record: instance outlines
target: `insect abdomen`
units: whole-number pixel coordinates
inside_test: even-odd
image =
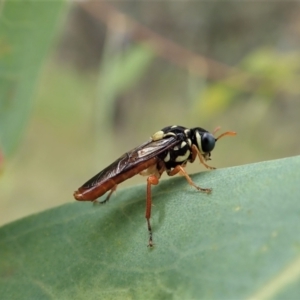
[[[149,160],[143,162],[139,164],[133,168],[121,173],[114,176],[105,181],[100,183],[98,186],[94,186],[90,188],[84,188],[83,186],[81,187],[76,191],[73,193],[75,199],[81,201],[93,201],[95,200],[120,183],[138,174],[152,165],[156,165],[158,158],[154,157]]]

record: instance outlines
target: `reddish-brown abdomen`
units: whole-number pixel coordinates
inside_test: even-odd
[[[157,162],[157,157],[156,157],[151,158],[151,159],[141,163],[132,168],[125,172],[118,174],[111,178],[110,178],[106,181],[105,181],[98,185],[96,185],[88,189],[81,187],[76,191],[73,193],[75,199],[81,201],[93,201],[95,200],[106,193],[106,192],[110,190],[115,186],[124,181],[138,174],[149,167],[156,164]]]

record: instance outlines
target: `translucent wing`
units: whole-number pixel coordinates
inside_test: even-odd
[[[103,183],[109,179],[115,176],[127,171],[132,168],[136,166],[140,163],[150,159],[168,149],[180,143],[180,139],[172,136],[167,138],[155,141],[150,140],[141,145],[126,153],[114,162],[100,172],[85,183],[81,188],[89,189],[95,186]]]

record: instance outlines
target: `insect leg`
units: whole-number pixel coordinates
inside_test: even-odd
[[[192,155],[191,162],[193,162],[198,155],[200,161],[206,168],[211,169],[215,169],[215,167],[212,167],[206,164],[205,161],[204,157],[203,156],[195,145],[192,145]]]
[[[145,215],[147,222],[148,229],[149,235],[149,241],[148,246],[151,247],[153,246],[152,235],[152,230],[150,222],[151,212],[152,201],[151,196],[151,185],[157,185],[159,182],[159,178],[155,175],[150,175],[147,179],[147,187],[146,206],[146,210]]]
[[[96,201],[98,200],[93,201],[94,204],[103,204],[109,201],[110,198],[113,192],[115,192],[117,188],[117,185],[114,185],[113,187],[109,192],[106,198],[104,199],[106,200],[100,201]]]
[[[211,191],[211,189],[207,188],[202,188],[196,185],[192,180],[188,174],[185,170],[181,165],[177,165],[173,170],[169,171],[167,171],[167,174],[170,176],[172,176],[178,173],[184,176],[190,185],[194,187],[198,190],[206,193],[210,193]]]

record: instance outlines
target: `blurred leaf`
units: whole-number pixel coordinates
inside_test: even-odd
[[[300,56],[298,52],[279,52],[271,48],[266,48],[264,47],[252,52],[248,55],[240,62],[239,66],[244,70],[250,74],[258,75],[262,80],[256,93],[263,95],[269,96],[274,99],[276,94],[282,90],[298,94],[300,93],[299,84],[300,77],[299,76]],[[295,85],[297,82],[297,89]]]
[[[150,250],[147,246],[148,236],[144,215],[145,203],[145,185],[120,191],[107,205],[94,206],[90,203],[72,203],[32,216],[0,228],[0,290],[3,299],[188,299],[263,299],[273,298],[297,299],[300,292],[300,204],[299,199],[300,191],[299,180],[300,156],[290,158],[201,173],[193,176],[194,181],[201,186],[214,188],[212,194],[208,195],[194,191],[183,178],[168,179],[153,189],[153,201],[152,220],[155,248]]]
[[[31,1],[3,1],[1,8],[0,47],[0,142],[3,148],[5,154],[11,153],[17,144],[23,131],[31,111],[34,90],[42,64],[43,60],[53,38],[56,27],[63,7],[66,5],[64,1],[52,1],[41,2],[33,0]]]
[[[222,83],[217,83],[206,86],[208,87],[204,88],[200,96],[201,100],[197,101],[197,105],[196,110],[200,112],[206,112],[201,115],[203,120],[208,119],[213,115],[223,111],[235,100],[235,96],[239,91],[227,86]]]
[[[295,73],[299,67],[299,59],[300,61],[299,53],[291,52],[279,52],[272,48],[267,48],[263,47],[256,50],[247,55],[241,62],[240,65],[243,69],[259,75],[262,75],[275,78],[279,76],[283,78],[290,75]]]
[[[299,83],[300,79],[299,75],[300,57],[298,52],[278,52],[271,48],[261,48],[250,53],[239,63],[238,68],[242,73],[230,74],[222,80],[214,83],[209,84],[201,90],[200,99],[197,103],[196,110],[199,112],[206,112],[201,115],[202,119],[210,119],[212,116],[225,111],[233,102],[238,101],[247,94],[253,95],[253,97],[265,102],[268,107],[280,92],[291,94],[300,95]],[[252,84],[250,79],[252,79]]]
[[[129,47],[124,53],[118,53],[115,55],[105,55],[105,59],[104,59],[100,69],[100,75],[98,87],[98,110],[97,108],[98,119],[104,124],[111,124],[114,107],[116,98],[137,83],[155,56],[153,52],[149,47],[138,45]]]

